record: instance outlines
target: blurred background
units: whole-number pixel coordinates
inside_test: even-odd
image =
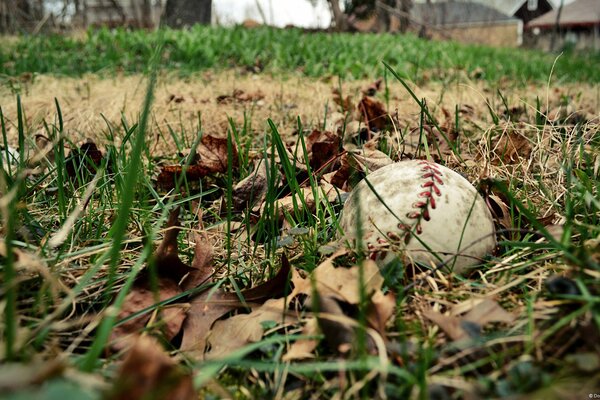
[[[472,0],[468,1],[448,0],[341,0],[0,0],[0,32],[10,34],[52,32],[65,32],[92,27],[119,27],[152,29],[162,25],[180,29],[196,24],[227,26],[241,24],[249,28],[266,25],[282,28],[296,27],[308,30],[325,30],[332,31],[413,33],[425,38],[446,39],[497,46],[512,47],[522,46],[547,50],[561,49],[567,47],[578,49],[600,49],[600,0]]]

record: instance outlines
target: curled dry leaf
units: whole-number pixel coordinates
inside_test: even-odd
[[[363,88],[362,92],[364,96],[375,96],[378,91],[380,90],[383,80],[380,78],[368,85],[367,87]]]
[[[364,96],[358,104],[358,110],[366,126],[372,131],[385,129],[389,124],[389,117],[384,105],[380,102],[370,97]]]
[[[330,182],[337,187],[343,190],[349,191],[369,173],[385,166],[393,163],[393,160],[386,154],[376,149],[366,148],[346,152],[341,157],[341,166],[332,176]]]
[[[180,230],[178,217],[180,209],[175,209],[170,214],[163,240],[154,255],[157,283],[156,288],[153,288],[149,274],[145,271],[140,274],[126,298],[118,316],[118,320],[122,320],[156,304],[174,297],[189,289],[194,287],[207,280],[212,272],[210,265],[212,261],[212,246],[202,235],[197,235],[193,262],[191,268],[181,261],[178,254],[177,236]],[[186,316],[187,306],[174,304],[160,310],[157,319],[150,313],[146,313],[119,325],[114,328],[111,334],[110,347],[112,351],[119,351],[125,348],[143,331],[148,328],[148,323],[152,317],[154,327],[159,328],[166,340],[172,340],[180,331]]]
[[[282,265],[276,276],[261,285],[242,291],[240,296],[236,293],[227,293],[220,289],[206,291],[193,299],[184,324],[181,348],[189,357],[203,360],[209,334],[214,323],[224,315],[234,310],[245,307],[249,304],[263,302],[267,299],[283,294],[286,287],[291,267],[286,257],[282,255]]]
[[[180,330],[186,315],[184,306],[174,305],[162,309],[158,318],[154,319],[151,313],[146,313],[135,318],[127,321],[115,327],[111,334],[110,346],[112,351],[120,351],[126,349],[138,338],[140,333],[154,328],[159,330],[167,341],[174,338]],[[159,302],[165,301],[178,295],[182,292],[180,287],[171,279],[159,279],[155,292],[151,287],[148,280],[143,280],[135,283],[127,297],[119,313],[118,318],[120,320],[124,319]],[[154,324],[148,326],[151,319],[154,320]]]
[[[315,339],[301,339],[296,341],[291,345],[286,353],[282,358],[282,362],[287,362],[297,360],[313,358],[315,357],[313,352],[317,347],[319,342]],[[302,330],[302,335],[307,336],[314,336],[318,334],[318,323],[316,318],[311,318],[306,321]]]
[[[472,302],[461,303],[452,310],[451,315],[444,315],[432,309],[424,311],[423,315],[436,324],[453,340],[460,340],[479,336],[480,330],[486,325],[492,322],[512,323],[516,317],[504,309],[495,301],[490,299],[484,299],[473,306]],[[462,316],[456,315],[465,311],[469,306],[471,310]]]
[[[181,368],[162,350],[161,346],[156,340],[146,336],[138,337],[135,344],[129,351],[117,375],[118,378],[113,388],[106,398],[110,400],[128,400],[157,399],[186,400],[199,399],[193,385],[192,375]]]
[[[522,135],[515,132],[509,132],[502,135],[497,139],[492,142],[492,149],[493,155],[491,161],[493,165],[510,164],[514,164],[519,163],[524,160],[529,160],[532,152],[532,148],[528,139]]]
[[[262,337],[265,330],[264,323],[273,321],[278,324],[296,322],[297,318],[287,313],[287,304],[285,298],[267,300],[263,305],[257,308],[248,314],[242,314],[236,315],[225,320],[216,321],[207,339],[207,343],[210,349],[205,355],[205,359],[213,359],[223,357],[238,349],[244,347],[245,345],[259,341]]]
[[[260,204],[266,196],[268,190],[268,186],[267,161],[263,159],[259,163],[258,167],[247,177],[234,186],[232,193],[232,196],[234,208],[239,211],[248,208],[254,208],[255,204]]]
[[[336,88],[332,90],[333,96],[333,101],[340,107],[340,111],[343,113],[347,113],[353,109],[353,103],[352,99],[349,95],[344,98],[343,97],[339,89]]]
[[[184,173],[188,181],[197,180],[208,175],[218,173],[225,173],[228,169],[228,139],[205,134],[197,148],[192,150],[195,162],[186,167],[182,165],[171,165],[163,166],[157,178],[157,182],[159,186],[165,189],[170,189],[174,187],[177,180]],[[237,150],[232,140],[232,155],[233,167],[237,166]]]
[[[286,213],[293,214],[296,207],[303,208],[307,211],[311,212],[315,212],[316,202],[315,195],[312,188],[300,188],[300,196],[296,195],[289,195],[281,199],[277,200],[275,205],[279,212],[279,218],[282,219]],[[339,191],[332,185],[324,181],[320,185],[317,198],[321,201],[326,200],[331,203],[337,202],[339,197]],[[265,205],[264,203],[261,208],[261,214],[264,209]]]
[[[360,278],[359,265],[348,268],[334,266],[333,261],[345,252],[338,251],[319,265],[308,278],[303,278],[296,272],[291,276],[294,289],[290,296],[292,298],[300,294],[311,296],[314,305],[319,313],[316,317],[329,346],[337,352],[345,353],[351,349],[351,344],[355,342],[355,329],[358,325],[355,319],[356,315],[346,315],[342,304],[348,304],[350,309],[354,309],[360,302]],[[395,300],[393,295],[382,295],[381,288],[383,284],[383,279],[377,266],[372,260],[366,260],[362,263],[364,292],[367,296],[367,320],[370,326],[376,330],[384,337],[387,320],[392,317],[395,306]],[[314,350],[311,343],[299,343],[297,351],[309,349]],[[369,350],[373,349],[373,344],[369,337],[367,344]]]
[[[262,100],[265,96],[260,90],[253,93],[248,93],[240,89],[235,89],[230,96],[229,94],[223,95],[218,96],[216,100],[218,104],[227,104],[235,102],[243,103],[248,102],[253,102]]]
[[[376,290],[370,300],[367,312],[367,320],[368,324],[383,336],[385,335],[385,330],[386,324],[394,315],[396,304],[396,297],[391,291],[384,295],[382,291]]]
[[[80,145],[80,147],[71,151],[65,162],[65,169],[73,185],[77,186],[81,183],[85,184],[96,174],[99,167],[101,166],[104,156],[93,141],[89,140]],[[107,171],[111,172],[111,165],[107,165]]]
[[[317,310],[316,316],[320,330],[321,330],[329,347],[339,353],[344,354],[348,353],[351,349],[356,340],[356,336],[354,327],[356,323],[352,318],[346,316],[341,306],[335,298],[317,293],[314,297],[314,304]]]
[[[340,149],[341,138],[340,136],[329,131],[322,131],[315,129],[307,136],[306,145],[309,156],[310,167],[315,171],[321,169],[324,165],[329,164],[331,168],[333,166],[332,162],[338,154]]]

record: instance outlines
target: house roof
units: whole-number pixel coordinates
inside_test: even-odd
[[[474,2],[483,4],[490,7],[494,8],[504,14],[509,15],[514,15],[521,7],[528,0],[471,0]],[[561,0],[547,0],[553,8],[557,8]],[[572,0],[564,0],[565,4],[574,1]]]
[[[578,0],[563,7],[560,16],[559,25],[563,27],[586,26],[600,25],[600,0]],[[528,28],[535,28],[533,27],[544,28],[553,27],[556,23],[558,13],[558,9],[556,9],[530,21],[527,25]]]
[[[411,15],[414,19],[430,25],[441,26],[462,25],[467,24],[506,21],[512,21],[514,18],[501,12],[495,8],[479,3],[467,1],[452,1],[448,2],[438,2],[429,4],[415,3],[411,11]]]

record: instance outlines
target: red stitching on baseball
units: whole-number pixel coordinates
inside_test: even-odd
[[[424,173],[420,177],[425,180],[427,180],[420,185],[425,190],[418,193],[418,197],[426,199],[422,201],[417,201],[411,206],[417,210],[406,213],[406,217],[412,219],[416,220],[415,226],[415,231],[418,235],[422,233],[421,220],[429,221],[431,217],[430,209],[436,209],[436,196],[439,197],[443,194],[441,190],[438,186],[444,185],[443,178],[443,173],[439,170],[437,165],[424,161],[419,163],[422,167],[421,171]],[[406,230],[410,230],[410,227],[399,223],[398,228]]]

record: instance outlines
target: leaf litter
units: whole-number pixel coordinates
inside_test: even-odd
[[[359,294],[359,268],[364,269],[367,323],[387,343],[394,334],[388,325],[402,306],[402,314],[410,314],[424,304],[424,315],[453,341],[478,337],[498,326],[504,327],[520,323],[514,311],[508,312],[491,298],[469,306],[446,299],[454,294],[467,297],[478,291],[434,274],[421,281],[416,277],[410,304],[399,304],[378,270],[368,263],[347,267],[336,265],[336,259],[348,256],[340,252],[326,259],[309,274],[290,265],[286,258],[282,258],[281,267],[275,278],[256,287],[235,292],[225,290],[216,279],[212,256],[213,244],[207,243],[206,238],[197,237],[192,265],[188,266],[179,259],[177,244],[178,220],[171,215],[163,241],[154,255],[157,282],[152,283],[147,274],[140,274],[118,318],[124,323],[115,328],[112,340],[133,336],[129,344],[135,346],[124,354],[134,359],[125,362],[121,373],[135,375],[135,369],[147,362],[165,366],[158,369],[171,370],[163,355],[176,365],[177,361],[164,353],[158,344],[138,344],[147,339],[147,332],[170,341],[188,357],[196,360],[220,358],[244,346],[261,340],[268,331],[293,330],[311,338],[290,343],[282,360],[298,360],[333,354],[350,355],[357,337]],[[378,132],[389,127],[392,120],[382,103],[372,98],[380,89],[381,81],[366,89],[357,107],[353,106],[350,95],[338,103],[344,113],[354,113],[354,121],[366,127],[366,131],[350,130],[344,137],[338,126],[327,130],[314,130],[306,136],[307,154],[295,154],[290,143],[289,153],[298,168],[302,195],[307,201],[312,192],[304,175],[311,166],[319,185],[329,184],[334,191],[350,190],[362,175],[395,160],[379,149],[382,137],[396,151],[398,144]],[[228,167],[227,139],[206,135],[199,146],[186,158],[192,161],[187,169],[182,164],[163,167],[156,183],[168,190],[183,173],[190,181],[225,172]],[[528,147],[529,139],[508,134],[492,142],[492,151],[481,159],[491,161],[492,169],[501,165],[526,163],[535,149]],[[267,184],[266,164],[258,162],[253,174],[233,190],[237,210],[251,206],[260,215]],[[454,145],[464,145],[466,141],[455,128],[452,114],[442,108],[444,118],[440,131],[431,127],[423,127],[427,141],[440,149],[443,155],[451,156],[452,150],[440,133],[445,134]],[[490,197],[500,211],[495,218],[508,228],[510,222],[508,201],[493,193]],[[206,289],[181,297],[183,303],[169,304],[128,320],[139,312],[204,285]],[[165,383],[163,373],[142,372],[143,380],[154,380],[160,385]],[[281,208],[291,215],[290,196],[279,198]],[[534,285],[541,277],[525,275],[523,282]],[[428,282],[435,291],[423,295],[422,282]],[[244,97],[234,92],[231,100],[244,103]],[[409,157],[423,157],[422,149],[417,148]],[[143,355],[150,345],[159,351]],[[440,314],[438,304],[443,304],[448,312]],[[185,378],[181,378],[181,388],[189,387]],[[544,302],[537,302],[533,307],[544,308]],[[174,337],[182,335],[182,343],[178,344]],[[286,297],[288,283],[293,287]],[[319,346],[324,338],[327,348]],[[357,143],[366,138],[368,143]],[[113,349],[121,352],[125,347]]]

